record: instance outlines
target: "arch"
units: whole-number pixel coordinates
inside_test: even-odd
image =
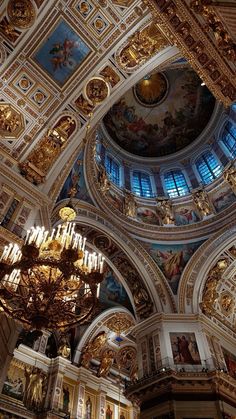
[[[196,169],[197,176],[204,185],[207,185],[213,181],[220,176],[221,173],[223,168],[217,156],[213,151],[213,150],[206,149],[195,158],[194,165]]]
[[[80,340],[75,351],[73,362],[77,364],[78,364],[80,360],[80,356],[83,348],[88,342],[90,340],[99,332],[106,331],[107,327],[106,329],[105,322],[114,314],[122,313],[126,314],[133,322],[135,326],[136,321],[135,320],[129,311],[123,308],[119,307],[120,308],[116,307],[114,308],[108,309],[106,310],[94,319],[93,321],[86,330],[84,334]]]
[[[131,189],[134,194],[141,197],[149,198],[153,197],[154,194],[155,196],[155,191],[153,187],[154,185],[152,184],[151,175],[148,171],[140,169],[134,168],[131,172],[130,174],[131,178]]]
[[[185,175],[181,169],[177,168],[172,168],[174,169],[163,171],[162,176],[163,174],[163,187],[165,191],[166,191],[170,198],[172,198],[186,195],[190,193],[190,189]]]
[[[214,235],[208,240],[198,249],[196,251],[186,266],[179,283],[178,296],[178,308],[180,313],[199,313],[199,305],[200,299],[206,279],[206,276],[209,270],[213,265],[221,253],[229,246],[235,242],[236,238],[236,227],[235,223],[231,223]]]
[[[154,261],[138,241],[127,234],[127,230],[123,228],[122,224],[119,225],[114,222],[114,219],[104,214],[104,212],[96,208],[91,205],[77,200],[73,200],[73,204],[76,210],[78,215],[75,221],[82,225],[93,227],[96,231],[101,231],[109,237],[124,253],[130,262],[135,268],[139,274],[141,279],[147,290],[150,299],[153,303],[153,308],[154,312],[175,312],[176,308],[174,298],[166,279]],[[58,212],[61,207],[65,205],[65,201],[61,201],[55,208],[53,212],[53,224],[60,222]]]

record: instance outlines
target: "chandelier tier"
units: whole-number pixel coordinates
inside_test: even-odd
[[[19,322],[28,329],[45,329],[49,330],[60,329],[65,329],[79,323],[85,322],[94,312],[97,306],[100,288],[100,284],[103,279],[103,270],[104,258],[101,254],[91,253],[85,249],[86,238],[75,232],[75,223],[66,222],[57,226],[51,234],[42,227],[32,227],[27,233],[24,245],[20,249],[17,244],[10,244],[5,248],[0,260],[0,308],[8,315]]]

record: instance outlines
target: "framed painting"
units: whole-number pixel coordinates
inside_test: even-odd
[[[38,49],[33,56],[33,60],[61,87],[65,84],[67,80],[71,77],[78,68],[88,56],[90,54],[91,50],[87,43],[75,31],[64,19],[59,20],[54,28]]]
[[[198,347],[196,340],[195,333],[183,332],[174,333],[170,332],[170,337],[172,352],[175,365],[176,364],[180,364],[184,365],[189,364],[194,365],[200,365],[201,363]]]
[[[95,418],[96,410],[96,402],[95,395],[87,392],[86,390],[85,394],[83,410],[83,418],[86,419],[93,419]]]
[[[223,353],[225,361],[227,367],[228,373],[231,377],[236,378],[236,356],[234,355],[224,348],[222,348]]]

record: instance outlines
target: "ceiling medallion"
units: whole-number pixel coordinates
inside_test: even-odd
[[[98,104],[102,103],[110,94],[110,88],[108,83],[101,77],[96,76],[96,77],[91,78],[88,82],[85,87],[85,95],[87,99],[95,105]]]
[[[164,73],[154,73],[146,76],[135,85],[133,89],[136,100],[143,105],[147,107],[154,107],[159,104],[163,102],[167,96],[169,91],[169,84],[167,78]]]
[[[10,317],[16,320],[26,328],[31,329],[62,330],[87,321],[97,308],[100,289],[100,284],[103,279],[103,269],[104,257],[100,254],[90,253],[85,248],[86,238],[75,232],[76,223],[64,222],[50,233],[43,227],[32,227],[27,233],[25,241],[21,249],[15,243],[6,246],[0,259],[0,308]],[[68,216],[68,208],[63,212],[64,220],[71,219],[71,212]]]
[[[35,9],[31,1],[29,0],[10,0],[7,7],[8,15],[10,21],[12,25],[23,29],[28,28],[32,26],[35,20],[36,14]]]

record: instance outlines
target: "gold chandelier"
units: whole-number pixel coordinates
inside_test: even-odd
[[[97,306],[100,288],[100,284],[103,279],[103,270],[104,258],[101,254],[91,253],[85,249],[86,238],[75,232],[75,223],[69,222],[72,218],[68,207],[64,207],[60,213],[67,222],[59,225],[50,233],[43,227],[32,227],[28,232],[24,243],[21,249],[15,244],[11,244],[4,249],[0,263],[0,307],[7,315],[21,323],[25,327],[29,329],[65,329],[78,323],[82,323],[89,319],[94,312]]]

